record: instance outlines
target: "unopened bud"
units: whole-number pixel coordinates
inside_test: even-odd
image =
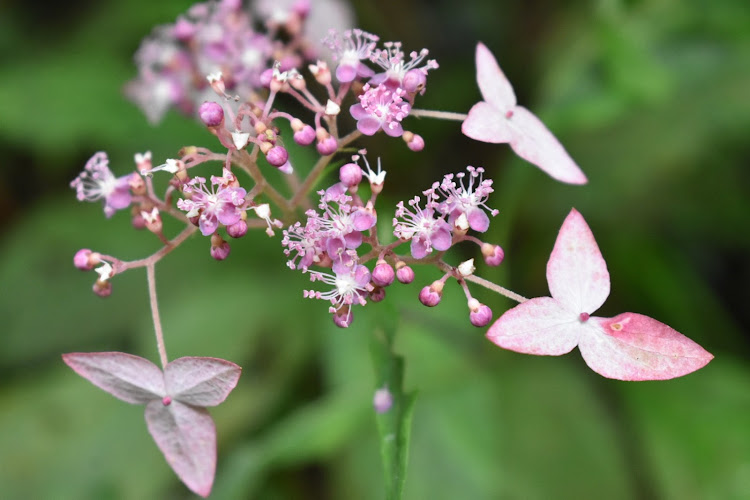
[[[215,260],[221,261],[227,258],[230,252],[230,246],[222,237],[217,234],[213,234],[211,237],[211,241],[210,254]]]
[[[372,281],[376,286],[383,287],[389,286],[394,281],[395,275],[393,268],[384,260],[380,259],[374,268],[372,274]]]
[[[420,302],[426,306],[433,307],[439,304],[442,298],[443,283],[439,280],[434,282],[430,286],[426,286],[420,291],[419,298]]]
[[[493,245],[488,243],[484,243],[481,248],[481,250],[485,263],[490,266],[499,266],[504,259],[504,252],[502,248],[498,245]]]
[[[224,111],[221,105],[212,101],[204,101],[199,108],[198,113],[201,120],[207,127],[216,127],[222,125],[224,118]]]
[[[286,163],[289,157],[287,150],[281,146],[273,146],[266,154],[266,158],[268,162],[272,165],[276,167],[280,167]]]

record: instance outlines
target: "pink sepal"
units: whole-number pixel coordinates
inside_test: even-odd
[[[141,357],[119,352],[99,352],[95,353],[70,353],[62,355],[63,361],[78,374],[103,390],[126,402],[134,404],[144,404],[152,400],[164,397],[166,393],[162,372],[156,365]]]
[[[171,397],[185,403],[200,407],[215,406],[223,402],[236,385],[241,373],[241,369],[238,365],[222,359],[206,357],[182,357],[167,364],[164,375],[167,391]]]
[[[591,369],[608,378],[631,381],[652,380],[664,380],[682,376],[704,367],[714,357],[696,343],[665,324],[644,315],[633,313],[623,313],[613,318],[592,317],[590,321],[592,328],[595,324],[601,334],[582,336],[579,345],[582,356]]]
[[[190,406],[173,400],[167,406],[160,401],[152,401],[146,406],[145,417],[149,432],[171,467],[188,488],[202,497],[207,497],[211,491],[215,473],[216,461],[216,432],[213,420],[205,409]]]
[[[539,119],[526,109],[517,105],[515,95],[511,85],[488,48],[479,42],[476,51],[477,81],[484,100],[474,105],[462,125],[462,132],[469,137],[479,141],[493,143],[508,143],[518,155],[536,166],[555,179],[569,184],[585,184],[587,180],[584,174],[553,135]]]

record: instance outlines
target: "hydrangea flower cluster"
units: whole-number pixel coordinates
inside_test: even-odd
[[[455,278],[465,291],[470,311],[470,322],[476,326],[486,326],[493,316],[490,308],[472,298],[465,280],[474,273],[473,259],[454,268],[440,260],[442,253],[461,241],[470,241],[479,245],[488,265],[497,266],[503,261],[504,253],[500,246],[486,243],[468,234],[469,228],[483,233],[489,226],[488,212],[494,216],[499,212],[486,206],[487,198],[492,191],[492,181],[483,177],[484,168],[467,167],[467,173],[449,174],[423,193],[427,201],[424,210],[419,206],[420,196],[409,201],[410,211],[399,201],[393,222],[395,243],[382,244],[375,230],[376,221],[375,202],[383,187],[385,175],[378,164],[378,173],[372,171],[363,151],[359,155],[353,156],[353,162],[341,167],[339,173],[340,182],[319,193],[320,197],[319,211],[307,210],[305,225],[297,222],[284,231],[282,241],[290,268],[309,273],[313,282],[319,281],[334,288],[326,292],[305,290],[304,297],[331,301],[329,309],[337,326],[348,327],[353,319],[352,306],[366,304],[368,299],[378,302],[385,298],[385,289],[396,280],[408,284],[414,280],[414,272],[407,264],[424,259],[435,250],[439,252],[434,259],[445,272],[444,277],[425,288],[419,294],[420,301],[427,306],[437,306],[442,296],[442,287],[448,279]],[[365,202],[359,195],[359,184],[365,179],[369,180],[371,196]],[[410,256],[396,253],[396,247],[410,242]],[[371,272],[364,264],[373,260],[377,260]],[[311,267],[330,269],[331,273],[310,269]],[[358,165],[360,159],[364,160],[366,171]],[[358,252],[364,242],[367,253]]]
[[[305,60],[313,60],[316,45],[304,36],[301,27],[309,11],[309,2],[300,2],[287,6],[285,15],[272,18],[256,17],[244,9],[240,0],[222,0],[218,2],[206,2],[195,4],[172,24],[157,27],[148,39],[144,40],[135,56],[139,76],[126,86],[126,93],[143,111],[152,123],[158,123],[169,108],[175,108],[186,114],[193,114],[204,100],[211,98],[210,88],[206,82],[206,75],[223,73],[226,90],[244,96],[249,96],[261,89],[261,74],[277,59],[283,71],[298,66]],[[262,32],[256,28],[259,22],[266,28]],[[282,37],[292,38],[283,42]],[[283,16],[283,23],[277,20]]]
[[[488,338],[501,347],[531,354],[560,355],[578,346],[590,367],[604,376],[626,380],[664,379],[683,375],[704,366],[712,356],[689,339],[651,318],[629,312],[611,319],[590,316],[609,294],[609,274],[588,227],[578,212],[572,212],[562,228],[547,268],[551,297],[528,299],[476,275],[474,259],[450,265],[445,259],[450,248],[467,241],[478,246],[486,266],[499,266],[506,258],[502,247],[474,235],[486,232],[498,211],[487,204],[494,188],[481,166],[445,176],[411,199],[397,203],[392,216],[392,237],[382,243],[378,234],[376,205],[384,188],[386,175],[379,160],[373,171],[363,149],[338,169],[339,181],[320,191],[314,190],[332,162],[356,140],[379,133],[402,139],[413,152],[425,148],[425,139],[404,127],[409,115],[459,121],[464,135],[483,142],[506,143],[519,155],[561,182],[584,185],[586,177],[544,123],[516,102],[514,91],[487,47],[477,44],[476,79],[483,98],[467,114],[414,109],[415,98],[425,92],[428,74],[438,66],[426,49],[406,53],[399,42],[380,43],[379,36],[357,29],[329,32],[323,43],[331,52],[331,64],[318,58],[305,34],[312,3],[307,0],[264,2],[262,23],[243,10],[239,0],[225,0],[196,4],[172,25],[159,27],[137,52],[139,77],[128,85],[128,93],[154,123],[171,107],[197,114],[219,151],[191,145],[154,167],[150,153],[135,154],[135,170],[119,179],[112,173],[106,153],[97,152],[71,184],[79,201],[103,201],[106,218],[129,207],[132,227],[151,231],[164,245],[150,256],[129,262],[85,247],[73,256],[76,268],[97,274],[93,291],[104,298],[112,293],[112,278],[130,269],[145,268],[161,370],[142,358],[120,353],[74,353],[64,358],[73,369],[99,387],[128,402],[145,404],[149,431],[181,480],[199,496],[211,493],[215,464],[215,436],[212,422],[204,407],[222,403],[237,382],[240,368],[227,361],[210,358],[182,358],[169,363],[158,309],[155,281],[155,264],[197,232],[210,240],[210,255],[221,262],[231,254],[228,239],[244,237],[252,229],[262,229],[270,236],[283,227],[281,243],[291,269],[307,273],[312,281],[326,290],[303,290],[302,297],[326,301],[334,323],[343,329],[353,323],[355,308],[386,299],[386,289],[394,283],[410,284],[418,278],[412,264],[432,265],[444,274],[415,293],[426,307],[439,305],[446,282],[454,279],[466,296],[469,323],[479,328],[490,324],[494,312],[470,293],[469,282],[520,302],[489,327]],[[286,145],[315,146],[317,154],[314,165],[294,165]],[[376,391],[374,409],[382,414],[397,406],[388,387]],[[165,214],[184,224],[183,231],[169,239],[163,232],[162,218]],[[277,188],[266,174],[276,169],[285,174],[286,190]],[[281,95],[299,104],[296,111],[277,110]],[[184,424],[200,430],[202,438],[186,434]],[[166,185],[162,194],[157,194],[159,176]]]

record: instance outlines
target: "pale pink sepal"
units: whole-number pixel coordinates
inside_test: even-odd
[[[477,73],[477,82],[481,93],[484,100],[496,109],[510,109],[516,106],[517,100],[513,89],[509,81],[500,68],[495,57],[491,52],[483,43],[479,42],[476,48],[475,57]]]
[[[541,297],[528,300],[509,310],[498,319],[490,328],[487,333],[487,337],[493,342],[501,347],[521,353],[540,355],[560,355],[568,353],[578,344],[580,331],[576,315],[565,309],[554,299],[547,297]]]
[[[685,375],[703,367],[714,357],[696,343],[665,324],[644,315],[633,313],[623,313],[613,318],[592,317],[590,321],[592,325],[597,325],[602,335],[590,335],[582,336],[579,345],[581,353],[588,366],[598,373],[609,378],[632,381],[669,379]]]
[[[222,359],[206,357],[182,357],[167,364],[164,376],[168,394],[174,399],[178,399],[182,402],[201,407],[214,406],[223,402],[236,385],[241,373],[241,369],[238,365]]]
[[[462,133],[471,138],[482,142],[495,143],[510,143],[514,136],[510,126],[506,119],[499,119],[497,109],[487,102],[482,101],[474,105],[469,112],[467,119],[462,123]]]
[[[194,492],[203,497],[207,497],[211,491],[215,473],[216,461],[216,432],[213,420],[205,409],[191,406],[173,400],[167,406],[160,401],[152,401],[146,406],[145,417],[150,434],[179,478]]]
[[[714,357],[699,345],[668,326],[647,316],[634,313],[624,313],[612,318],[589,316],[608,297],[610,284],[608,271],[592,233],[580,213],[573,209],[563,224],[548,263],[547,275],[552,297],[535,298],[524,302],[506,312],[490,328],[486,336],[497,345],[518,352],[541,355],[559,355],[568,352],[577,344],[588,366],[605,377],[630,381],[671,379],[690,373],[706,365]]]
[[[569,310],[579,313],[584,312],[590,314],[600,308],[610,294],[610,279],[606,264],[590,229],[580,213],[573,208],[561,227],[547,265],[547,280],[552,297]]]
[[[498,143],[509,143],[514,151],[521,157],[538,167],[553,178],[562,182],[573,184],[586,184],[587,178],[555,137],[539,119],[526,109],[517,105],[516,98],[511,85],[503,73],[494,57],[484,44],[478,43],[476,51],[477,81],[484,100],[474,105],[462,125],[462,132],[469,137],[483,142]]]
[[[78,374],[103,390],[124,401],[135,404],[144,404],[151,400],[163,398],[166,394],[162,372],[156,365],[141,357],[119,352],[99,352],[95,353],[70,353],[62,355],[63,360]]]

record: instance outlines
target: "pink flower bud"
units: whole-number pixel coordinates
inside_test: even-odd
[[[390,410],[393,404],[393,396],[387,388],[382,388],[375,391],[373,402],[373,406],[376,412],[380,414],[384,413]]]
[[[420,292],[419,297],[420,302],[429,307],[433,307],[439,304],[441,300],[442,296],[443,283],[439,280],[434,282],[429,286],[425,286]]]
[[[207,127],[216,127],[222,125],[224,118],[224,111],[221,105],[212,101],[206,101],[201,104],[198,113],[201,120]]]
[[[294,132],[294,136],[293,137],[295,142],[300,145],[305,146],[312,144],[316,138],[315,130],[309,125],[305,125],[299,130]]]
[[[385,299],[386,294],[386,290],[380,286],[376,286],[369,294],[369,297],[372,302],[380,302]]]
[[[324,156],[334,154],[338,148],[338,145],[336,139],[329,135],[329,136],[323,139],[318,141],[316,147],[319,153]]]
[[[230,245],[217,234],[213,234],[211,237],[211,242],[210,253],[212,257],[216,260],[221,261],[227,258],[230,252]]]
[[[89,271],[93,269],[93,268],[100,263],[99,254],[91,251],[90,249],[82,249],[75,253],[74,259],[74,263],[75,267],[83,271]]]
[[[341,328],[348,328],[353,320],[353,314],[348,306],[345,306],[333,313],[333,321],[335,325]]]
[[[398,281],[404,284],[408,284],[412,282],[415,278],[415,274],[412,268],[406,265],[399,266],[397,265],[396,277]]]
[[[477,327],[485,327],[492,319],[492,310],[487,306],[478,302],[475,298],[469,299],[470,317],[470,322]]]
[[[248,227],[246,221],[241,220],[236,223],[226,227],[227,234],[233,238],[239,238],[244,236],[248,232]]]
[[[425,144],[424,140],[421,136],[417,134],[413,134],[413,136],[410,141],[407,142],[407,146],[413,151],[418,152],[424,149]]]
[[[353,163],[347,163],[340,168],[339,174],[339,178],[342,183],[348,187],[353,187],[358,185],[361,181],[363,176],[361,168],[357,164]]]
[[[289,157],[287,150],[281,146],[273,146],[266,154],[266,158],[268,162],[272,165],[276,167],[280,167],[284,165],[287,161]]]
[[[502,262],[504,258],[504,252],[502,248],[498,245],[493,245],[488,243],[484,243],[481,248],[482,253],[485,263],[490,266],[499,266]]]
[[[100,297],[105,298],[111,295],[112,291],[112,287],[111,282],[107,280],[101,281],[103,280],[97,280],[94,284],[92,289],[94,293]]]
[[[372,273],[372,283],[380,287],[385,287],[390,285],[394,281],[395,275],[393,268],[384,260],[380,259],[377,263]]]

